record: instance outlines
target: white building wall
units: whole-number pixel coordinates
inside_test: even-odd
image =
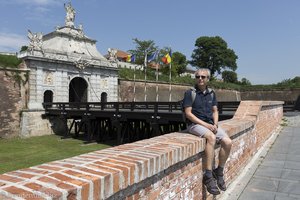
[[[51,90],[53,93],[53,102],[69,102],[69,87],[70,81],[76,77],[80,77],[84,79],[87,83],[88,87],[87,96],[89,102],[101,102],[101,95],[103,92],[107,93],[107,101],[118,101],[118,75],[116,70],[99,67],[87,68],[86,70],[82,71],[74,66],[57,63],[51,63],[36,61],[32,61],[32,65],[30,67],[30,82],[29,86],[30,92],[29,103],[28,105],[29,109],[43,109],[42,105],[44,97],[44,92],[47,90]]]

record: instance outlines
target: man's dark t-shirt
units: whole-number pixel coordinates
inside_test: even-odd
[[[213,114],[212,110],[213,106],[217,106],[217,103],[216,96],[213,90],[210,90],[207,88],[204,93],[197,89],[195,92],[196,92],[196,94],[194,102],[192,102],[192,90],[189,90],[185,92],[183,102],[183,106],[184,108],[188,107],[192,107],[192,113],[198,118],[208,123],[213,124]]]

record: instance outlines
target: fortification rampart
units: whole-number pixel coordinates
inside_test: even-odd
[[[287,89],[280,89],[266,90],[250,91],[246,91],[240,92],[241,98],[243,100],[257,100],[270,101],[274,100],[281,101],[297,101],[298,98],[300,98],[300,88],[291,88]]]
[[[205,139],[194,136],[190,134],[176,132],[137,142],[126,144],[103,150],[77,156],[7,173],[0,175],[0,199],[28,199],[32,198],[49,199],[206,199],[213,199],[203,190],[202,179],[203,153],[205,146]],[[232,119],[219,123],[233,139],[233,147],[225,169],[227,183],[232,182],[262,145],[279,126],[283,113],[282,106],[283,102],[253,101],[243,101]],[[220,149],[216,147],[216,155]]]
[[[158,83],[150,81],[146,83],[146,89],[147,101],[156,101],[156,97],[158,93],[158,101],[169,101],[169,95],[171,90],[171,101],[178,101],[183,99],[184,92],[192,87],[188,85],[172,84],[170,89],[170,85],[167,83],[161,83],[163,82]],[[134,81],[119,80],[119,101],[124,102],[128,102],[133,101],[134,97],[136,101],[144,101],[145,93],[145,82],[141,81],[132,82]],[[216,94],[219,101],[239,101],[241,100],[239,91],[222,89],[215,89]],[[134,92],[134,86],[135,88],[135,95]]]

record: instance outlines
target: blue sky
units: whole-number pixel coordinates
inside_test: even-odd
[[[253,0],[249,1],[233,0],[190,0],[186,1],[172,0],[154,0],[150,1],[136,0],[127,1],[115,0],[72,0],[71,2],[76,11],[75,23],[77,27],[82,22],[86,36],[97,40],[97,48],[101,54],[106,54],[108,48],[116,48],[127,51],[136,47],[131,39],[136,38],[143,40],[153,40],[158,47],[172,47],[173,51],[178,51],[186,55],[190,59],[196,39],[202,36],[221,36],[227,43],[229,48],[233,49],[238,57],[237,62],[238,66],[237,73],[239,79],[245,77],[253,84],[267,84],[276,83],[289,78],[300,76],[300,0]],[[27,30],[29,29],[33,32],[41,32],[45,34],[53,31],[57,25],[64,26],[65,10],[63,4],[69,2],[61,0],[0,0],[0,17],[1,21],[0,32],[0,52],[17,52],[22,45],[28,45]]]

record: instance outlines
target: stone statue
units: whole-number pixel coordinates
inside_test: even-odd
[[[46,72],[44,82],[44,84],[51,85],[53,85],[53,73],[51,72]]]
[[[29,29],[28,31],[28,35],[27,35],[30,41],[28,49],[29,49],[32,53],[34,49],[41,50],[43,52],[42,48],[43,40],[43,34],[40,32],[36,33],[32,33]]]
[[[111,61],[116,62],[117,60],[117,49],[109,48],[108,49],[108,53],[109,57],[108,60]]]
[[[64,4],[65,9],[66,11],[66,15],[65,22],[66,26],[70,27],[74,27],[75,13],[76,15],[76,13],[70,2],[68,4]]]
[[[78,32],[81,37],[85,36],[84,35],[83,30],[83,25],[81,24],[79,24],[78,28]]]

